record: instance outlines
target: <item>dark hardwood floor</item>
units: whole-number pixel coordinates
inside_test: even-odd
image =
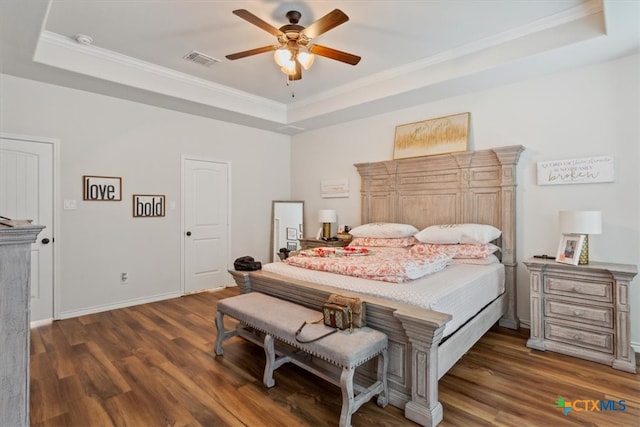
[[[267,390],[262,384],[264,353],[260,347],[237,338],[225,341],[225,356],[216,357],[212,349],[215,336],[213,321],[217,299],[237,294],[237,287],[218,292],[194,294],[180,298],[64,320],[32,330],[31,353],[31,426],[337,426],[341,405],[340,389],[289,363],[275,372],[276,386]],[[439,391],[444,410],[443,426],[640,426],[640,375],[621,372],[606,366],[558,354],[531,350],[526,347],[526,330],[518,332],[496,328],[484,336],[440,381]],[[393,407],[379,408],[372,400],[357,411],[352,420],[353,426],[406,426],[415,424],[405,419],[401,410]],[[625,411],[591,411],[592,405],[577,400],[624,400]],[[578,405],[565,416],[556,406],[559,397]]]

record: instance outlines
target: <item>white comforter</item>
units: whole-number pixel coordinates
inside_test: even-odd
[[[505,288],[504,266],[499,263],[483,265],[452,264],[438,272],[406,283],[391,283],[305,269],[279,262],[264,265],[263,270],[296,279],[361,293],[404,303],[426,309],[450,314],[454,317],[445,327],[444,336],[450,334],[503,292]]]

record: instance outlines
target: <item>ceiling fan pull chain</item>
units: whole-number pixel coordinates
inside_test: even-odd
[[[285,80],[286,84],[287,87],[291,86],[291,94],[292,98],[295,98],[295,92],[293,86],[294,81],[290,80],[289,81],[289,76],[285,76]]]

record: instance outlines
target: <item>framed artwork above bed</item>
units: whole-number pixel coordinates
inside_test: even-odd
[[[469,144],[469,134],[470,112],[416,122],[397,126],[395,131],[393,159],[399,159],[426,156],[456,152],[467,151]]]

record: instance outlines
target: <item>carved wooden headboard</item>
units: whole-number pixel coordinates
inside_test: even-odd
[[[356,164],[361,180],[361,216],[362,224],[374,222],[391,222],[411,224],[420,230],[427,226],[438,224],[473,223],[490,224],[502,230],[501,244],[502,250],[502,262],[505,266],[507,291],[509,304],[507,312],[501,321],[501,325],[514,328],[518,328],[518,320],[515,312],[516,302],[516,215],[516,168],[523,146],[518,145],[482,150],[454,153],[424,157]]]

